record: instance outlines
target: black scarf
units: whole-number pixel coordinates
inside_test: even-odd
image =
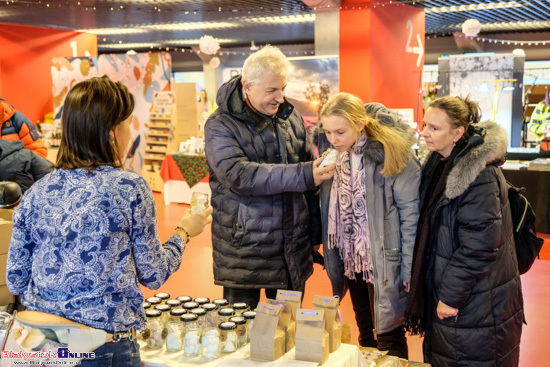
[[[429,292],[426,292],[426,284],[432,285],[431,278],[432,273],[433,255],[436,249],[432,247],[434,241],[429,241],[429,237],[431,230],[431,219],[435,208],[445,189],[447,178],[454,165],[454,160],[465,144],[465,140],[461,138],[456,144],[451,153],[447,158],[443,158],[436,152],[440,159],[434,169],[429,180],[420,213],[415,241],[413,260],[412,266],[411,287],[408,297],[407,306],[405,313],[405,328],[413,335],[423,335],[426,328],[428,312],[434,305],[426,304],[427,299],[429,303]]]

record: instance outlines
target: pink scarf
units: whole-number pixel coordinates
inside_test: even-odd
[[[366,202],[363,149],[367,141],[366,135],[362,134],[350,149],[353,154],[361,154],[361,162],[358,170],[351,175],[350,151],[341,152],[338,158],[330,195],[328,225],[328,249],[338,248],[344,264],[344,275],[350,279],[356,279],[356,273],[362,273],[364,281],[374,283],[374,275],[370,250],[370,242],[368,222],[366,210]]]

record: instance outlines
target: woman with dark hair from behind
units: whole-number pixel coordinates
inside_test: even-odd
[[[28,309],[17,314],[16,320],[22,329],[34,328],[34,333],[42,333],[41,324],[53,325],[68,335],[69,346],[74,332],[71,328],[75,324],[81,329],[90,330],[90,341],[79,339],[71,342],[94,344],[95,359],[83,359],[81,366],[140,366],[139,347],[134,337],[136,329],[142,329],[145,321],[141,284],[151,289],[158,289],[180,265],[183,251],[190,238],[202,232],[206,224],[211,222],[211,206],[197,214],[185,214],[171,237],[163,245],[158,237],[154,199],[148,183],[137,174],[120,170],[130,139],[134,98],[125,86],[104,76],[83,81],[75,85],[69,92],[64,103],[62,122],[63,133],[55,169],[38,182],[27,192],[13,216],[14,228],[7,264],[7,284],[12,294],[22,294],[22,302]],[[43,332],[48,342],[48,332]]]
[[[424,361],[436,366],[519,366],[519,348],[523,318],[523,300],[514,244],[512,222],[508,200],[506,180],[498,166],[506,154],[508,142],[506,131],[493,121],[480,122],[480,109],[478,103],[465,98],[447,96],[433,100],[425,114],[422,134],[430,153],[423,167],[420,191],[420,217],[416,235],[411,286],[406,313],[406,328],[414,334],[424,334]]]

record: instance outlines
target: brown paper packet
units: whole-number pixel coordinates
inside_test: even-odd
[[[283,309],[283,306],[259,302],[256,311],[256,316],[250,334],[250,354],[251,358],[256,359],[273,361],[281,357],[285,352],[285,332],[280,325],[280,315]]]
[[[285,352],[287,352],[294,348],[295,342],[296,321],[292,319],[292,313],[291,306],[290,302],[286,301],[281,301],[270,299],[266,299],[266,304],[278,305],[283,307],[280,315],[279,324],[280,328],[285,331],[286,342],[285,345]]]
[[[296,321],[296,313],[298,308],[301,308],[302,294],[303,293],[299,291],[283,290],[277,290],[276,300],[281,301],[286,301],[290,302],[291,307],[292,311],[292,320]]]
[[[313,309],[320,309],[324,310],[325,325],[325,329],[329,333],[330,351],[331,353],[335,351],[340,347],[341,343],[341,333],[342,333],[340,316],[338,311],[339,299],[338,297],[329,297],[314,296],[313,305]]]
[[[350,324],[342,324],[341,341],[341,343],[350,344],[351,342],[351,337],[352,325]]]
[[[296,360],[310,361],[322,364],[329,358],[329,334],[325,329],[324,310],[310,310],[298,309],[297,312],[296,338],[295,355]]]

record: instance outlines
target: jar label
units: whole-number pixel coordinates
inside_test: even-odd
[[[220,333],[220,341],[223,342],[227,340],[227,331],[223,330],[221,330]]]

